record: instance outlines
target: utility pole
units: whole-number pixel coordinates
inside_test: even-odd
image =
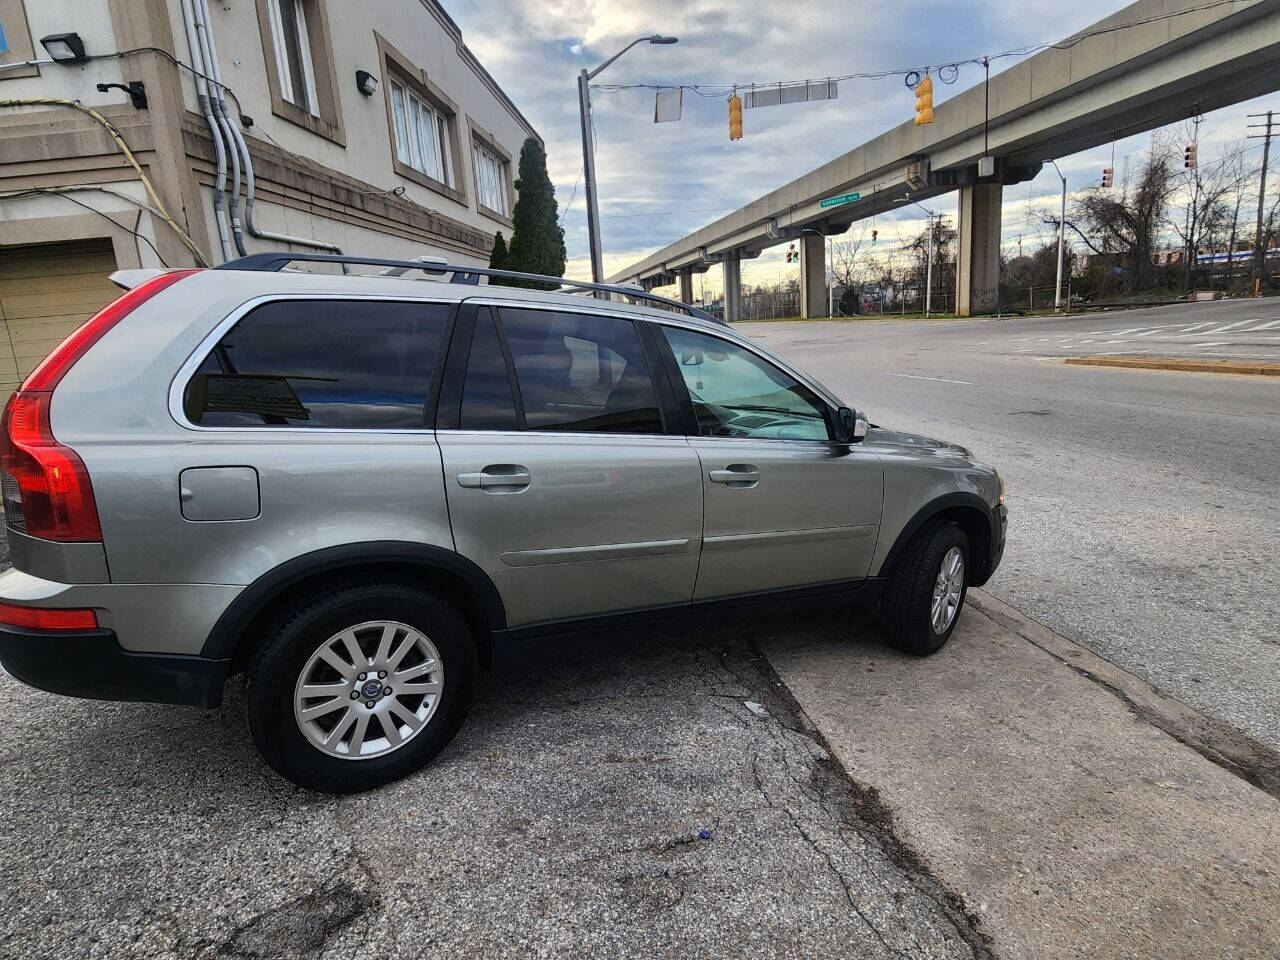
[[[1065,216],[1065,210],[1067,191],[1067,180],[1058,167],[1055,161],[1051,161],[1062,182],[1061,210],[1060,214],[1057,259],[1057,269],[1055,293],[1055,311],[1061,311],[1063,305],[1062,300],[1062,284],[1064,264]]]
[[[1264,138],[1264,149],[1260,179],[1254,254],[1254,297],[1261,296],[1262,283],[1266,275],[1266,245],[1263,234],[1263,217],[1266,182],[1270,148],[1273,131],[1273,111],[1268,110],[1265,115],[1265,124],[1249,124],[1253,128],[1265,126],[1265,133],[1251,135],[1247,138]],[[1262,117],[1264,114],[1254,114],[1249,117]]]
[[[931,315],[932,279],[935,245],[935,222],[934,213],[929,213],[929,243],[927,267],[925,307],[926,319]]]

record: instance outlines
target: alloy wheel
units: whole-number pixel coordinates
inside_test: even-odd
[[[334,758],[359,760],[382,756],[402,747],[427,727],[439,704],[444,683],[444,669],[438,650],[421,631],[398,621],[380,620],[361,623],[336,633],[319,645],[302,669],[294,691],[294,715],[300,729],[316,748]]]

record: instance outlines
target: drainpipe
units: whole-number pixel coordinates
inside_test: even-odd
[[[192,64],[196,71],[195,76],[199,107],[210,129],[216,155],[217,179],[213,196],[214,213],[224,262],[233,259],[234,253],[231,244],[226,212],[224,208],[224,193],[226,185],[226,150],[214,113],[214,108],[209,96],[209,88],[204,76],[207,72],[195,26],[195,15],[192,6],[193,0],[182,0],[182,9]]]
[[[232,170],[231,176],[226,188],[232,237],[239,256],[247,256],[239,212],[239,198],[241,179],[241,169],[240,154],[238,150],[223,108],[225,103],[220,83],[211,91],[213,112],[227,147]],[[199,41],[206,74],[216,81],[220,78],[214,46],[208,23],[208,8],[199,0],[195,0],[193,7],[195,15],[195,31]]]
[[[205,26],[204,36],[210,49],[207,59],[208,74],[214,81],[215,107],[225,125],[230,143],[243,160],[247,192],[245,207],[244,225],[254,238],[326,251],[341,255],[343,251],[336,245],[328,242],[266,231],[258,229],[253,219],[255,198],[255,175],[249,149],[238,122],[228,114],[217,54],[216,41],[210,25],[211,21],[207,0],[183,0],[192,4],[202,12],[202,21]]]

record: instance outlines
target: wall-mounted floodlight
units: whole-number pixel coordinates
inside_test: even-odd
[[[358,91],[365,96],[370,97],[374,95],[378,88],[378,79],[367,71],[361,69],[356,71],[356,79]]]
[[[84,62],[88,59],[82,39],[78,33],[71,32],[46,36],[41,38],[40,42],[54,62],[69,64]]]

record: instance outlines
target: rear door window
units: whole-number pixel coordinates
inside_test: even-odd
[[[183,410],[192,424],[221,427],[300,427],[341,429],[415,429],[424,427],[424,410],[451,305],[414,302],[347,300],[280,300],[257,307],[236,323],[204,360],[186,388]]]
[[[500,319],[513,362],[527,430],[549,431],[660,434],[664,431],[658,400],[640,336],[633,322],[622,318],[553,311],[500,308]]]

